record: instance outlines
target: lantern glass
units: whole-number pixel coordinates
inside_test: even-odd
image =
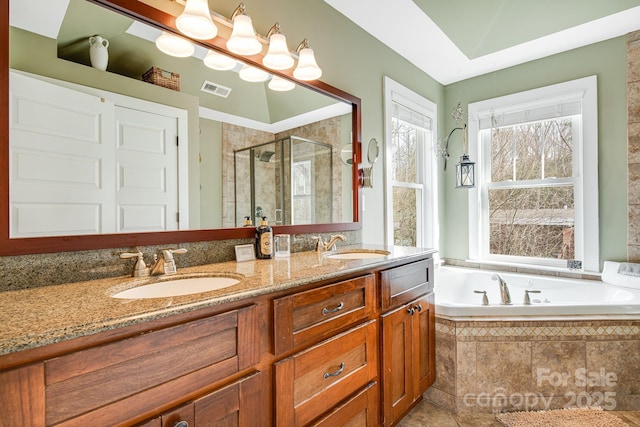
[[[467,154],[463,154],[460,159],[459,163],[456,166],[456,188],[475,188],[475,163],[471,161]]]

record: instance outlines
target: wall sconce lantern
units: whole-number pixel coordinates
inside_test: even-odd
[[[447,137],[445,148],[442,154],[444,162],[444,169],[446,172],[447,160],[449,156],[448,148],[451,136],[457,130],[463,130],[463,154],[460,158],[460,160],[456,165],[456,188],[463,189],[475,188],[475,163],[470,160],[467,152],[466,133],[467,125],[463,123],[463,126],[454,128]]]
[[[467,154],[463,154],[460,159],[459,163],[456,164],[456,188],[475,188],[475,163],[470,160]]]

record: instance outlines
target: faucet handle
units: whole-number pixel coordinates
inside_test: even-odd
[[[482,305],[485,306],[489,305],[489,303],[486,291],[484,290],[474,290],[474,293],[480,294],[484,295],[482,297]]]
[[[137,261],[136,261],[132,275],[134,277],[143,277],[149,275],[149,270],[146,265],[143,258],[143,254],[139,249],[138,252],[129,252],[121,253],[120,256],[121,259],[127,259],[137,257]]]
[[[525,290],[524,302],[522,303],[525,305],[531,305],[531,302],[529,294],[532,293],[541,293],[541,291],[539,290]]]
[[[182,248],[177,249],[166,249],[162,250],[163,258],[163,268],[164,274],[175,274],[177,271],[177,269],[173,255],[173,254],[177,254],[186,253],[188,249]]]
[[[163,256],[165,260],[169,260],[173,259],[173,254],[179,254],[186,253],[188,252],[186,248],[180,248],[176,249],[163,249],[162,252]]]
[[[315,250],[318,251],[322,251],[324,248],[325,243],[324,242],[322,238],[322,236],[311,236],[311,239],[315,241]]]

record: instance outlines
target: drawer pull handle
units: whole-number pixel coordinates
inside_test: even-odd
[[[341,374],[344,370],[345,366],[344,362],[342,362],[339,369],[336,371],[331,373],[327,372],[324,373],[324,379],[328,379],[328,378],[337,376]]]
[[[325,308],[323,308],[322,313],[324,315],[325,315],[337,312],[343,309],[344,307],[344,303],[342,302],[340,302],[336,307],[331,309]]]
[[[189,425],[187,421],[181,420],[183,421],[175,422],[173,425],[173,427],[189,427]]]
[[[422,311],[422,306],[419,304],[414,307],[418,312],[420,312]]]
[[[415,312],[415,308],[411,307],[407,309],[407,312],[411,315],[413,316]]]

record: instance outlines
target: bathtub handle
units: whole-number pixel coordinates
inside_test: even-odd
[[[532,293],[541,293],[541,291],[539,290],[525,290],[524,302],[522,303],[525,305],[531,305],[530,297],[529,294]]]
[[[485,306],[489,305],[488,297],[487,296],[486,291],[482,290],[474,290],[474,293],[481,294],[483,294],[482,299],[482,305]]]

